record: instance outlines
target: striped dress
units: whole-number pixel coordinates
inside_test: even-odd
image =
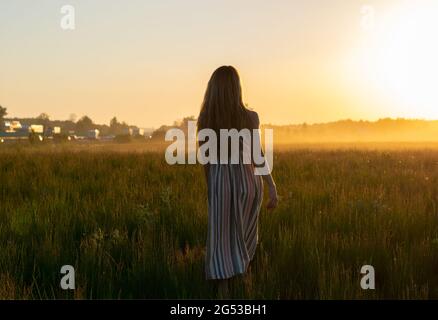
[[[240,164],[210,164],[208,174],[208,225],[206,267],[206,279],[226,279],[245,272],[256,251],[258,239],[258,216],[260,211],[263,195],[263,184],[261,176],[254,175],[254,166],[240,162]]]

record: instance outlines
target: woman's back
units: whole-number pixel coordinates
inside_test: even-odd
[[[209,129],[216,133],[218,150],[216,154],[219,158],[205,166],[208,189],[208,233],[207,237],[206,274],[207,279],[226,279],[245,272],[256,251],[258,239],[258,217],[261,207],[263,195],[263,181],[261,176],[255,175],[252,159],[253,139],[258,138],[258,131],[255,136],[253,130],[259,128],[259,118],[257,113],[246,108],[242,101],[240,81],[237,71],[232,67],[220,67],[214,72],[208,84],[198,121],[198,130]],[[225,144],[222,140],[223,128],[227,134]],[[237,163],[235,156],[238,151]]]

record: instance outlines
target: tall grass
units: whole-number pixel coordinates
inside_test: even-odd
[[[204,262],[207,221],[206,189],[202,168],[197,165],[167,166],[162,152],[117,152],[106,150],[98,152],[76,151],[66,148],[56,151],[44,146],[30,151],[4,148],[0,152],[0,299],[43,299],[66,298],[88,299],[115,298],[216,298],[215,286],[204,279]],[[299,148],[277,153],[274,160],[274,174],[281,198],[279,207],[273,212],[262,210],[259,222],[259,247],[247,275],[236,277],[231,284],[232,298],[321,299],[438,298],[438,150],[368,150]],[[76,271],[76,291],[64,291],[60,289],[61,265],[72,264]],[[366,264],[374,265],[376,273],[376,290],[362,290],[360,286],[360,267]]]

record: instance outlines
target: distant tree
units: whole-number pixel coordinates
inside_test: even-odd
[[[92,120],[92,119],[87,116],[84,116],[76,122],[76,131],[80,132],[84,132],[90,130],[94,128],[94,124]]]
[[[44,126],[45,127],[49,127],[50,125],[50,116],[46,113],[42,113],[35,119],[37,119],[37,123]]]
[[[183,118],[182,122],[182,126],[184,127],[188,127],[188,122],[191,121],[195,121],[197,120],[195,116],[191,116]]]
[[[42,113],[36,118],[41,120],[45,120],[44,121],[50,120],[50,116],[46,113]]]
[[[188,132],[188,125],[189,121],[195,121],[197,120],[195,116],[191,116],[187,117],[183,118],[183,119],[180,124],[180,128],[186,133]]]
[[[73,113],[71,115],[70,113],[69,120],[69,121],[74,123],[74,121],[75,123],[77,119],[77,115]]]
[[[156,129],[158,130],[153,131],[151,135],[151,139],[156,140],[164,140],[165,135],[168,129],[174,128],[169,126],[163,125]]]
[[[7,115],[7,109],[3,107],[0,105],[0,118],[5,118],[3,117]]]
[[[185,117],[182,119],[180,119],[173,121],[172,127],[177,128],[181,128],[179,129],[186,130],[188,127],[188,122],[191,121],[195,121],[197,120],[196,117],[192,116],[187,116],[189,117]]]
[[[0,131],[4,131],[4,118],[7,114],[7,109],[3,107],[0,104]]]
[[[125,122],[120,123],[116,117],[113,117],[110,121],[110,133],[115,135],[126,134],[127,134],[129,127],[129,125]]]
[[[117,119],[118,118],[114,117],[110,120],[110,133],[115,135],[116,133],[117,135],[120,129],[120,124]]]
[[[117,118],[115,117],[113,117],[110,121],[110,128],[116,128],[119,123],[118,122]]]
[[[103,136],[109,135],[110,133],[110,128],[109,126],[104,124],[105,125],[100,125],[95,127],[100,131],[100,135]]]

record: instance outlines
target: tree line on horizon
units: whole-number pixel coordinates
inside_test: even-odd
[[[36,117],[22,118],[17,117],[11,118],[6,118],[8,110],[0,105],[0,131],[4,131],[4,121],[8,120],[11,121],[19,121],[23,125],[42,125],[45,127],[60,127],[62,132],[66,133],[70,132],[74,132],[78,134],[83,134],[90,130],[98,129],[101,135],[122,135],[127,133],[129,129],[136,129],[139,127],[132,125],[130,125],[123,121],[121,122],[114,116],[109,122],[109,124],[96,124],[89,116],[85,115],[77,120],[75,115],[71,115],[68,120],[51,120],[49,114],[43,113]]]
[[[423,141],[438,141],[438,120],[409,119],[403,118],[383,118],[375,121],[361,120],[356,121],[350,119],[324,123],[307,124],[307,123],[288,125],[276,125],[268,124],[262,125],[262,128],[269,128],[274,129],[274,140],[278,143],[305,142],[352,142],[356,141],[363,142],[406,141],[406,142]]]
[[[407,119],[403,118],[383,118],[375,121],[361,120],[353,120],[349,119],[323,123],[308,124],[307,123],[283,125],[261,124],[261,133],[263,136],[263,129],[274,129],[274,142],[279,143],[310,142],[377,141],[438,141],[438,120]],[[165,133],[170,129],[176,127],[181,129],[186,133],[188,121],[197,121],[196,117],[190,116],[174,122],[173,125],[163,125],[152,133],[152,138],[164,140]]]
[[[263,124],[260,129],[274,129],[274,141],[278,143],[303,142],[356,141],[438,141],[438,120],[432,120],[397,118],[384,118],[376,121],[360,120],[356,121],[349,119],[323,123],[307,124],[307,123],[284,125]],[[120,121],[114,116],[108,124],[97,124],[88,116],[84,116],[77,120],[75,116],[71,115],[69,120],[51,120],[47,114],[43,113],[34,118],[6,118],[7,114],[6,108],[0,106],[0,131],[3,131],[4,120],[19,120],[23,125],[37,124],[52,127],[59,126],[63,132],[73,131],[79,134],[95,129],[99,130],[101,135],[123,135],[130,129],[139,128]],[[162,125],[152,133],[152,140],[163,140],[167,130],[177,127],[186,130],[189,121],[196,121],[196,117],[190,116],[177,121],[170,125]]]

